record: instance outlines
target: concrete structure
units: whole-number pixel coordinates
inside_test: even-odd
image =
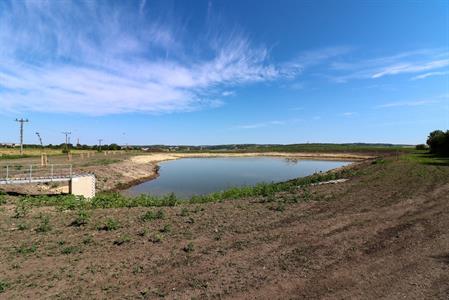
[[[51,165],[47,166],[31,165],[27,166],[13,165],[7,165],[5,166],[0,166],[0,185],[17,184],[33,184],[57,182],[67,182],[69,186],[69,193],[76,195],[86,197],[84,198],[89,199],[95,196],[95,184],[96,182],[94,174],[73,174],[72,169],[72,165]]]
[[[74,195],[82,196],[87,199],[91,199],[91,198],[95,197],[95,185],[96,181],[94,175],[85,175],[83,176],[78,176],[74,177],[70,180],[69,187],[69,192]]]

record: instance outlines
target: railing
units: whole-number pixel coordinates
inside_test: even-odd
[[[73,174],[72,164],[51,164],[46,166],[36,165],[0,165],[0,181],[31,181],[41,179],[72,178]]]

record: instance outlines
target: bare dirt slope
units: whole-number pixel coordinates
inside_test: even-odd
[[[345,183],[310,187],[311,196],[305,198],[303,192],[277,195],[276,199],[247,199],[160,209],[164,212],[164,218],[145,222],[141,218],[144,213],[159,208],[104,209],[91,211],[91,217],[85,226],[69,226],[76,216],[74,211],[62,212],[52,207],[33,208],[24,216],[14,218],[15,210],[14,199],[3,205],[0,214],[0,284],[5,288],[0,298],[48,298],[153,299],[159,297],[174,299],[230,298],[243,299],[449,299],[449,167],[419,164],[405,159],[388,159],[382,163],[359,165],[355,174]],[[106,231],[103,225],[109,217],[118,222],[119,229]],[[49,217],[47,230],[42,230],[45,216]]]

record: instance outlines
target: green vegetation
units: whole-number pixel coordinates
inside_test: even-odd
[[[213,202],[248,197],[272,197],[279,192],[285,192],[295,190],[314,183],[353,176],[353,171],[349,170],[344,170],[339,172],[317,173],[307,177],[299,178],[280,183],[262,183],[252,186],[237,187],[207,195],[193,196],[189,199],[179,199],[173,193],[165,196],[156,196],[144,194],[134,197],[129,197],[113,192],[99,194],[88,202],[82,197],[71,195],[61,195],[25,196],[18,199],[19,203],[16,209],[19,216],[22,216],[30,206],[56,206],[63,210],[80,210],[101,208],[144,207],[154,207],[175,206],[182,203],[186,204],[196,204]],[[163,213],[146,212],[148,215],[143,216],[144,220],[151,220],[163,217]],[[187,216],[188,210],[185,210],[180,213]]]
[[[79,247],[73,246],[69,246],[62,248],[61,253],[66,255],[70,254],[79,253],[81,252],[81,249]]]
[[[142,216],[142,220],[145,221],[150,221],[158,219],[164,219],[165,217],[165,215],[163,211],[161,210],[157,210],[159,211],[148,211]]]
[[[79,227],[87,224],[90,218],[90,216],[84,209],[80,209],[77,214],[77,217],[69,224],[72,226],[74,226]]]
[[[3,293],[9,286],[9,284],[1,280],[0,281],[0,293]]]
[[[29,246],[21,245],[20,247],[16,247],[16,252],[20,254],[28,254],[36,252],[37,248],[37,246],[33,244],[34,245]]]
[[[427,141],[427,143],[429,146],[429,152],[433,154],[436,154],[445,156],[449,156],[449,129],[445,132],[444,132],[440,130],[435,130],[429,134]]]
[[[194,246],[192,242],[189,243],[185,246],[184,246],[182,250],[187,253],[189,253],[194,251]]]
[[[116,240],[112,243],[115,245],[123,245],[123,244],[131,242],[131,238],[127,235],[122,235],[124,236],[121,236]]]
[[[120,227],[120,223],[116,220],[112,218],[108,218],[104,224],[98,226],[97,229],[97,230],[102,231],[109,231],[116,230]]]
[[[39,216],[40,222],[37,228],[36,227],[36,232],[39,232],[44,233],[49,231],[52,229],[50,224],[50,220],[48,215],[42,215],[42,214]]]

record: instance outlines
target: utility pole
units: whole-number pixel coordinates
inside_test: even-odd
[[[24,118],[18,119],[16,117],[15,121],[20,123],[20,155],[23,155],[23,127],[24,123],[29,122],[29,120],[27,119],[22,119]]]
[[[39,132],[34,133],[37,135],[41,146],[43,149],[43,144],[42,139]]]
[[[98,139],[99,145],[99,151],[101,151],[101,147],[103,139]]]
[[[61,133],[65,135],[65,149],[68,150],[68,146],[69,136],[71,133],[72,132],[63,132]]]

